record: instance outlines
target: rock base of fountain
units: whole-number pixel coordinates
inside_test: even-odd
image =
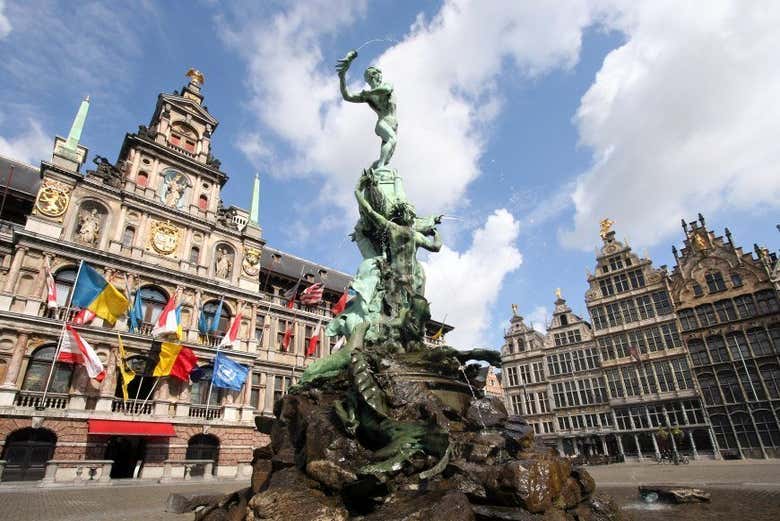
[[[595,495],[595,482],[587,472],[534,442],[533,429],[520,417],[508,415],[500,399],[485,397],[479,389],[469,389],[465,382],[394,362],[388,373],[377,372],[376,377],[388,399],[392,416],[398,425],[422,425],[427,432],[444,432],[447,446],[440,459],[424,451],[390,450],[360,428],[351,433],[337,411],[352,392],[352,381],[347,372],[314,385],[303,387],[277,401],[270,445],[255,450],[251,487],[231,495],[197,513],[196,520],[213,521],[295,520],[332,521],[353,519],[369,521],[434,520],[530,520],[535,519],[591,521],[624,519],[611,500]],[[389,456],[404,454],[388,465]]]

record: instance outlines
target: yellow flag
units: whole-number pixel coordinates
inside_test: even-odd
[[[443,336],[443,325],[442,325],[437,332],[432,335],[431,338],[433,340],[437,340]]]
[[[182,345],[173,343],[163,342],[160,347],[159,360],[154,369],[152,376],[157,377],[170,375],[174,364],[182,349]]]
[[[126,402],[128,399],[128,384],[136,377],[135,372],[131,369],[129,367],[126,360],[126,355],[121,337],[118,332],[118,347],[120,360],[118,365],[122,381],[122,387],[123,397]]]
[[[89,304],[88,308],[97,315],[113,325],[119,317],[123,315],[129,308],[129,303],[126,297],[116,288],[111,283],[106,283],[105,287],[97,296],[94,301]]]

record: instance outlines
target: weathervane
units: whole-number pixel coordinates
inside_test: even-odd
[[[614,222],[608,218],[604,218],[604,219],[600,221],[600,235],[602,239],[606,238],[607,234],[609,233]]]

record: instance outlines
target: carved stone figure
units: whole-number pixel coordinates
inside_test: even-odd
[[[614,222],[608,218],[606,218],[600,221],[600,235],[602,239],[606,238],[607,234],[609,233]]]
[[[98,213],[98,210],[93,208],[92,210],[83,210],[79,215],[79,227],[77,233],[78,238],[80,241],[94,246],[97,242],[100,234],[100,217]]]
[[[259,273],[260,265],[260,257],[261,253],[259,250],[252,248],[246,248],[243,259],[242,264],[242,268],[245,273],[250,276],[255,276]]]
[[[166,187],[163,201],[167,206],[178,207],[182,196],[187,187],[186,179],[182,174],[166,177]]]
[[[232,254],[225,248],[217,248],[217,255],[215,265],[215,276],[222,278],[228,278],[230,275],[232,267]]]
[[[93,159],[93,163],[96,163],[97,168],[93,173],[97,176],[103,179],[104,183],[115,188],[121,188],[123,182],[124,176],[121,170],[110,162],[107,158],[97,155]]]
[[[365,81],[369,84],[370,88],[355,94],[348,91],[346,84],[346,74],[352,62],[357,56],[357,52],[352,50],[343,59],[338,61],[336,68],[339,76],[341,93],[344,100],[355,103],[367,103],[378,116],[375,132],[382,140],[380,150],[379,159],[372,164],[371,169],[377,169],[382,168],[390,162],[396,146],[398,123],[396,115],[396,104],[392,85],[383,81],[381,70],[373,66],[366,69],[364,76]]]

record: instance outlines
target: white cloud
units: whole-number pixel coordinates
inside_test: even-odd
[[[525,323],[532,327],[540,333],[546,333],[546,327],[549,314],[548,310],[546,306],[536,306],[525,318]]]
[[[571,196],[576,210],[573,227],[559,234],[563,244],[587,250],[597,241],[598,220],[607,215],[615,221],[619,233],[629,234],[637,245],[654,245],[678,230],[679,219],[691,217],[700,211],[708,215],[724,208],[771,211],[780,207],[780,148],[777,144],[780,128],[780,68],[776,67],[780,49],[780,4],[771,1],[750,3],[722,0],[707,2],[706,9],[695,3],[656,1],[620,4],[608,23],[627,34],[626,44],[608,54],[594,83],[582,99],[575,118],[582,144],[593,149],[594,166],[579,179]]]
[[[12,31],[12,26],[8,18],[6,17],[5,12],[6,5],[5,4],[5,0],[0,0],[0,39],[4,38]]]
[[[26,131],[11,138],[6,138],[0,135],[0,154],[12,159],[26,162],[35,165],[39,163],[42,159],[48,159],[51,155],[53,144],[53,140],[50,134],[43,131],[40,124],[36,121],[31,119],[29,122],[29,127]]]
[[[574,0],[559,5],[451,0],[446,2],[430,21],[419,16],[402,41],[386,50],[377,60],[387,81],[394,85],[398,100],[399,142],[393,164],[403,176],[407,193],[421,213],[432,213],[464,204],[467,186],[479,175],[478,161],[486,148],[486,126],[498,115],[502,102],[499,80],[514,83],[517,78],[535,76],[556,68],[567,68],[576,63],[581,44],[581,30],[591,19],[586,3]],[[242,53],[250,68],[248,81],[254,96],[252,103],[259,121],[293,148],[294,161],[274,165],[276,175],[321,175],[325,178],[324,197],[344,208],[354,208],[350,191],[361,171],[378,156],[379,140],[373,133],[375,117],[368,107],[343,102],[338,92],[338,79],[332,67],[339,56],[324,56],[320,45],[335,31],[347,27],[365,12],[365,3],[343,1],[336,7],[313,0],[272,16],[248,16],[244,9],[220,19],[220,33],[225,41]],[[358,90],[367,61],[361,55],[350,74]]]
[[[444,246],[440,252],[431,255],[424,264],[427,277],[426,295],[431,303],[433,316],[441,321],[446,314],[448,323],[455,325],[456,329],[446,337],[455,346],[466,348],[479,346],[486,347],[486,332],[491,323],[490,309],[497,297],[506,276],[522,264],[522,256],[515,246],[519,231],[519,224],[506,209],[499,209],[489,216],[483,227],[474,231],[471,244],[467,250],[461,253]]]

